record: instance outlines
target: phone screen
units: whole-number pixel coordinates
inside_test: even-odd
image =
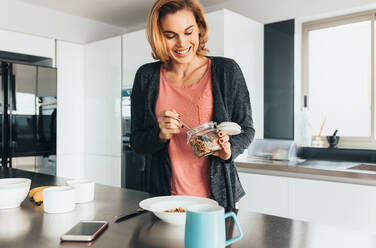
[[[67,240],[74,241],[76,240],[81,241],[79,240],[85,241],[89,241],[95,238],[96,235],[103,229],[107,226],[108,222],[100,221],[94,221],[90,222],[90,221],[86,222],[82,221],[84,222],[80,222],[71,229],[60,238],[63,240]]]

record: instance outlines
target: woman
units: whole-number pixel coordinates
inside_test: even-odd
[[[151,155],[150,178],[150,193],[158,195],[192,195],[212,198],[225,208],[234,208],[236,203],[245,193],[240,183],[233,160],[248,147],[254,136],[254,132],[249,95],[243,75],[239,67],[233,60],[219,57],[206,57],[206,43],[208,39],[208,30],[201,5],[195,0],[157,0],[150,12],[147,27],[147,34],[153,53],[153,57],[160,61],[141,66],[136,74],[131,99],[132,104],[131,111],[132,121],[130,143],[136,153]],[[210,121],[220,122],[229,121],[236,122],[242,127],[243,133],[230,138],[222,131],[218,133],[220,143],[222,150],[210,156],[199,159],[195,157],[191,148],[186,142],[187,128],[181,123],[185,123],[191,128]]]

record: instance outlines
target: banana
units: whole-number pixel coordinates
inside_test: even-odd
[[[43,201],[43,190],[41,190],[37,192],[33,195],[34,202],[38,204],[41,204]]]
[[[30,190],[29,195],[30,200],[34,200],[35,201],[34,195],[38,192],[42,192],[43,190],[44,189],[49,187],[53,187],[51,186],[43,186],[41,187],[37,187]]]

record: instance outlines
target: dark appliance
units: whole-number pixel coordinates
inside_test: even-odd
[[[140,155],[134,152],[131,147],[129,142],[130,134],[130,127],[131,123],[130,117],[125,117],[125,132],[123,136],[123,149],[125,157],[125,186],[123,182],[123,187],[136,190],[143,191],[148,191],[148,173],[149,165],[151,160],[150,156],[146,155]]]
[[[0,142],[1,165],[4,167],[12,167],[13,159],[21,157],[32,157],[37,171],[42,172],[43,167],[49,169],[44,173],[51,174],[56,174],[56,120],[57,110],[56,106],[57,96],[57,73],[56,68],[26,64],[9,60],[0,61],[0,80],[1,84],[0,99],[1,108],[0,109]]]
[[[132,92],[132,88],[122,89],[122,123],[123,135],[122,139],[123,143],[123,149],[122,172],[122,187],[142,191],[148,191],[148,175],[150,160],[150,156],[140,155],[133,151],[130,145],[131,123],[131,117],[130,112],[131,104],[130,97]]]

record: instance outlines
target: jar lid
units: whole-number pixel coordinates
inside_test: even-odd
[[[204,130],[212,128],[216,128],[216,122],[211,122],[213,121],[209,122],[208,122],[195,127],[189,130],[187,133],[190,135],[200,132]]]
[[[234,122],[223,122],[218,125],[217,126],[217,130],[221,130],[225,132],[228,135],[237,135],[241,133],[242,132],[241,127],[241,126]]]

